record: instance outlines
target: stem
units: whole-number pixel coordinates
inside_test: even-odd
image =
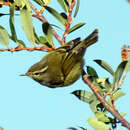
[[[44,46],[31,48],[19,46],[15,48],[1,49],[0,50],[1,51],[8,51],[12,52],[24,50],[30,51],[39,50],[39,51],[43,50],[47,50],[48,52],[54,50],[56,48],[51,47],[53,48],[51,48]]]
[[[43,22],[48,22],[49,23],[41,13],[37,13],[38,11],[38,9],[34,6],[33,5],[29,0],[28,1],[30,5],[30,6],[36,14],[33,14],[33,16],[37,18]],[[52,33],[54,37],[55,35],[55,37],[58,41],[58,42],[62,44],[62,39],[60,37],[52,27]]]
[[[74,6],[76,2],[76,0],[72,0],[72,1],[69,7],[69,13],[67,17],[67,21],[68,21],[67,25],[65,27],[65,31],[63,35],[62,42],[65,43],[67,34],[70,28],[70,26],[72,23],[72,13]]]
[[[113,109],[109,103],[103,98],[99,91],[96,91],[98,90],[94,88],[96,88],[91,82],[86,74],[84,75],[83,76],[83,80],[89,87],[93,92],[95,95],[107,110],[115,117],[117,118],[115,119],[117,119],[121,122],[122,126],[126,127],[126,128],[130,129],[130,124],[122,117],[118,111]]]

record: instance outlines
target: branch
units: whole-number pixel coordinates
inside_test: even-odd
[[[68,21],[67,25],[65,27],[65,31],[63,35],[62,42],[65,43],[65,40],[68,32],[70,28],[70,26],[72,23],[72,13],[74,6],[76,2],[76,0],[72,0],[71,4],[69,6],[69,13],[67,17],[67,21]]]
[[[29,51],[40,50],[38,51],[44,50],[49,51],[47,52],[54,50],[56,48],[51,47],[53,48],[51,48],[44,46],[31,48],[20,46],[19,46],[15,48],[1,49],[0,50],[1,51],[10,51],[11,52],[25,50]]]
[[[8,1],[6,2],[0,0],[0,5],[4,5],[9,6],[11,5],[11,2]]]
[[[29,3],[31,8],[32,8],[32,10],[37,14],[32,14],[32,16],[37,18],[41,21],[44,22],[48,22],[45,18],[39,11],[34,5],[33,7],[33,4],[28,0]],[[55,37],[58,41],[58,42],[62,44],[62,40],[59,36],[52,27],[52,33],[54,37],[55,35]],[[13,3],[9,2],[4,2],[0,0],[0,5],[12,6],[10,5]],[[19,10],[19,9],[16,5],[15,10]]]
[[[35,17],[39,19],[40,21],[44,22],[48,22],[49,23],[41,13],[37,13],[39,12],[37,8],[34,6],[33,5],[29,0],[28,1],[30,5],[30,6],[36,14],[33,14],[33,17]],[[57,34],[53,28],[52,29],[52,33],[54,37],[55,35],[55,37],[59,42],[60,43],[62,44],[62,40],[58,34]]]
[[[118,111],[113,109],[109,103],[103,98],[105,97],[102,97],[102,96],[96,87],[92,84],[90,80],[86,74],[87,73],[83,74],[82,79],[83,77],[83,80],[89,87],[93,92],[98,99],[109,112],[121,122],[122,126],[126,127],[126,128],[130,129],[130,124],[122,117]]]

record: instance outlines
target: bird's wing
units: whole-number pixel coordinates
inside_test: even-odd
[[[76,62],[76,58],[74,58],[74,56],[75,54],[71,52],[67,52],[63,57],[62,67],[62,71],[65,78],[70,72],[74,66]]]

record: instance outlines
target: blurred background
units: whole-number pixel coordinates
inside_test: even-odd
[[[81,101],[71,94],[73,91],[81,89],[91,91],[83,82],[81,77],[77,82],[70,86],[66,87],[53,89],[42,86],[28,77],[21,77],[18,75],[25,73],[31,65],[39,61],[46,53],[37,51],[31,52],[23,51],[18,52],[0,52],[0,118],[0,126],[7,130],[67,130],[68,127],[73,126],[73,127],[82,126],[89,130],[93,130],[92,129],[87,122],[87,119],[94,116],[88,104]],[[72,25],[76,24],[80,22],[86,22],[86,25],[68,36],[67,41],[71,40],[77,37],[85,38],[88,35],[95,29],[99,29],[99,41],[94,45],[88,48],[85,57],[85,65],[94,67],[97,71],[101,77],[110,77],[111,80],[111,75],[104,70],[92,61],[95,59],[101,59],[107,61],[112,67],[115,70],[121,61],[121,49],[124,44],[130,45],[130,6],[127,1],[117,0],[111,0],[107,1],[103,0],[98,1],[92,0],[81,0],[79,12]],[[119,100],[116,104],[117,109],[121,112],[125,112],[128,114],[124,117],[130,122],[130,105],[129,101],[130,97],[130,81],[129,83],[130,76],[129,72],[121,89],[127,94]],[[15,16],[16,31],[18,35],[19,39],[23,39],[29,46],[31,46],[24,33],[21,27],[20,20],[19,16]],[[0,25],[4,26],[9,31],[9,16],[4,16],[0,18]],[[36,31],[41,35],[43,35],[42,31],[41,24],[38,20],[34,18],[33,20]],[[51,24],[55,24],[61,26],[52,16],[45,11],[45,16]],[[49,5],[54,8],[58,11],[63,11],[58,4],[56,0],[52,0]],[[3,7],[5,8],[0,8],[0,12],[9,13],[9,7]],[[126,128],[118,126],[117,130],[125,130]],[[10,44],[13,48],[16,44],[11,42]],[[59,45],[55,38],[54,40],[58,48]],[[60,31],[57,28],[54,29],[58,32]],[[4,46],[0,45],[0,48],[4,48]]]

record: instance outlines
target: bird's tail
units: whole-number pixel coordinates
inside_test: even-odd
[[[80,42],[77,43],[74,48],[75,51],[74,51],[76,55],[78,55],[82,57],[84,54],[86,50],[86,48],[95,43],[98,39],[98,31],[96,28],[89,36]]]
[[[98,29],[95,29],[88,37],[83,40],[83,42],[86,48],[91,45],[98,41]]]
[[[98,29],[95,29],[89,36],[88,35],[86,39],[85,37],[85,39],[81,41],[80,38],[77,38],[67,43],[61,47],[57,49],[59,50],[59,49],[63,51],[64,53],[64,51],[67,52],[71,52],[73,50],[74,53],[73,54],[79,55],[83,56],[85,52],[87,47],[88,47],[96,42],[97,42],[98,38]]]

